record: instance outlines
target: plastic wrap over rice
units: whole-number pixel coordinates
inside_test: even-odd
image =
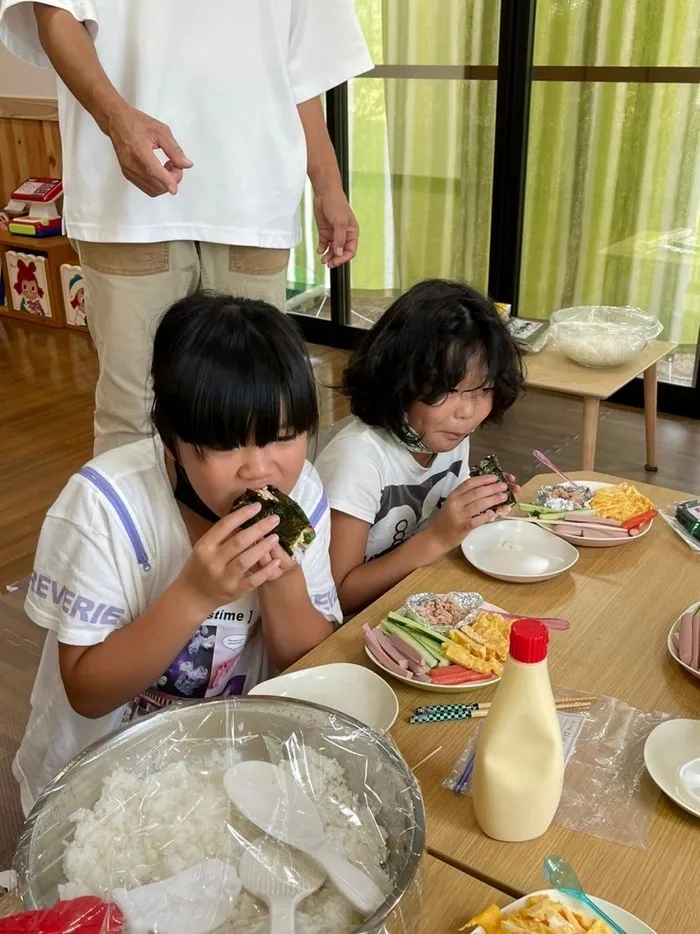
[[[408,598],[404,605],[404,614],[410,618],[427,625],[441,633],[447,634],[450,630],[462,628],[472,623],[485,600],[479,593],[465,592],[451,592],[447,594],[423,593],[415,594]]]
[[[269,884],[291,886],[293,896],[305,890],[294,915],[298,934],[347,934],[379,930],[386,920],[399,933],[414,934],[420,894],[413,882],[424,845],[424,814],[416,780],[391,743],[351,719],[312,705],[283,699],[232,699],[161,712],[129,727],[82,755],[44,793],[27,822],[16,860],[25,906],[36,909],[89,896],[115,906],[124,918],[124,934],[263,934],[269,930]],[[274,784],[248,785],[272,816],[269,823],[236,793],[236,778],[252,773],[277,776]],[[340,861],[354,882],[344,890],[342,875],[333,875]],[[334,851],[333,861],[320,858],[325,845]],[[298,838],[285,840],[296,820]],[[370,907],[361,909],[351,889]],[[401,896],[410,893],[404,914]],[[255,886],[262,869],[263,889]]]

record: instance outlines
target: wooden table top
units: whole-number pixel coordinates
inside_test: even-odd
[[[669,628],[682,611],[700,597],[700,565],[686,544],[659,518],[647,536],[628,546],[605,549],[582,548],[580,560],[571,573],[543,583],[529,585],[507,584],[480,575],[457,553],[437,565],[417,571],[306,656],[294,667],[302,668],[341,660],[369,665],[359,633],[364,622],[375,625],[411,593],[428,591],[475,590],[490,602],[522,615],[565,616],[572,624],[568,633],[554,633],[550,649],[550,668],[553,682],[561,687],[614,696],[634,706],[682,717],[700,717],[700,682],[685,673],[668,655],[666,641]],[[500,844],[483,835],[476,824],[471,800],[441,787],[466,743],[472,724],[464,722],[424,725],[410,725],[407,718],[419,705],[466,700],[467,694],[437,695],[391,680],[400,702],[400,713],[391,735],[410,766],[435,753],[415,770],[424,795],[428,820],[428,852],[489,880],[495,887],[524,894],[542,887],[541,861],[553,851],[564,855],[578,870],[588,891],[630,910],[661,934],[676,934],[694,929],[700,916],[700,887],[696,883],[697,854],[700,850],[700,822],[661,795],[645,852],[553,826],[541,839],[522,844]],[[636,483],[658,506],[683,499],[687,494]],[[553,477],[536,477],[523,488],[523,500],[531,498],[538,487]],[[490,699],[493,689],[469,692],[468,700]],[[576,473],[578,479],[617,480],[600,474]]]
[[[553,392],[607,399],[654,363],[658,361],[674,350],[677,344],[673,342],[655,340],[650,342],[643,352],[620,367],[608,369],[600,369],[581,366],[547,346],[542,351],[525,357],[526,382],[527,387],[547,390]]]
[[[423,860],[421,868],[422,901],[419,934],[457,934],[458,928],[492,903],[503,907],[512,902],[512,897],[427,854]]]

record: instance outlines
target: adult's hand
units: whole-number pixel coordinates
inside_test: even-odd
[[[109,118],[108,133],[123,174],[132,184],[152,198],[168,192],[174,196],[177,192],[185,170],[194,165],[186,156],[167,125],[134,108],[126,106]],[[156,155],[155,150],[162,150],[168,160],[163,165]]]
[[[319,235],[319,241],[317,251],[322,257],[322,262],[330,268],[334,268],[352,259],[358,250],[359,226],[342,187],[335,186],[317,193],[314,198],[314,212]]]

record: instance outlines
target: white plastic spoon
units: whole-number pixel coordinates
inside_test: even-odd
[[[259,839],[246,847],[239,863],[239,876],[244,889],[268,905],[270,918],[270,934],[294,934],[296,909],[300,902],[319,888],[326,877],[315,862],[307,858],[298,851],[277,842],[268,837]]]
[[[206,859],[166,879],[129,890],[115,889],[111,896],[127,921],[130,934],[148,934],[153,931],[163,934],[205,934],[216,929],[232,915],[241,891],[241,883],[234,867],[217,859]]]
[[[322,866],[335,886],[357,910],[367,916],[377,910],[384,901],[384,895],[367,874],[348,861],[327,838],[318,810],[312,800],[294,779],[280,767],[264,761],[246,761],[233,766],[224,775],[224,785],[231,801],[247,818],[265,833],[303,852]]]

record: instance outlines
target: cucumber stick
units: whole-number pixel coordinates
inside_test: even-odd
[[[413,633],[434,641],[439,647],[445,641],[444,637],[426,625],[394,612],[390,612],[387,619],[405,629],[409,629]]]

